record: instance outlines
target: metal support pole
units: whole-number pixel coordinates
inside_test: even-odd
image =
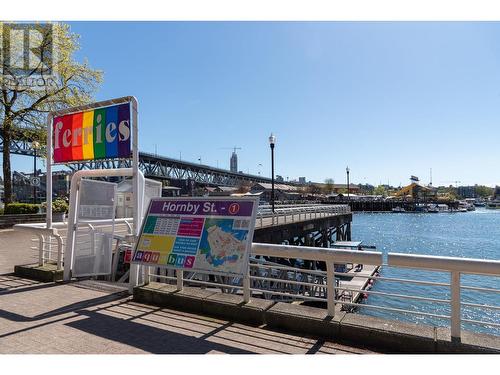
[[[249,302],[251,298],[250,281],[249,269],[249,265],[246,273],[243,279],[243,286],[244,302],[247,303]]]
[[[272,185],[271,196],[272,210],[274,214],[275,206],[275,202],[274,183],[274,144],[272,144],[270,145],[271,149],[271,156],[272,178]]]
[[[177,287],[177,291],[182,291],[183,289],[183,270],[179,269],[177,270],[176,271],[176,277]]]
[[[37,168],[36,164],[37,152],[36,148],[34,148],[34,167],[33,178],[33,182],[36,179],[37,175]],[[37,188],[35,183],[33,183],[33,198],[33,203],[36,204],[37,202]]]
[[[457,342],[461,342],[461,300],[460,281],[461,275],[459,271],[452,271],[451,274],[451,337],[452,341]]]
[[[47,156],[46,179],[46,227],[51,229],[52,223],[52,137],[53,129],[52,127],[53,115],[49,114],[47,118]]]
[[[133,217],[133,233],[137,242],[138,238],[140,226],[139,221],[141,217],[142,213],[139,212],[139,208],[140,204],[138,195],[139,191],[138,164],[139,166],[138,143],[138,103],[136,98],[132,97],[130,102],[131,122],[130,127],[131,127],[133,136],[132,141],[132,181],[133,203],[134,208]],[[129,277],[129,293],[133,293],[133,288],[139,284],[139,266],[135,264],[131,263]]]
[[[335,316],[335,283],[334,266],[334,262],[326,262],[327,274],[327,306],[328,316],[333,317]]]
[[[44,254],[44,236],[42,235],[38,235],[39,239],[39,266],[43,266],[44,264],[43,258]]]

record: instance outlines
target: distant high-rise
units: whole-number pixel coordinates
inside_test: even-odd
[[[237,173],[238,169],[238,160],[236,152],[233,152],[230,159],[230,171],[236,173]]]

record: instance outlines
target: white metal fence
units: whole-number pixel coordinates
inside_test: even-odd
[[[67,222],[57,222],[52,224],[52,228],[46,228],[46,223],[28,224],[19,224],[15,225],[15,230],[25,231],[31,233],[35,236],[32,240],[33,244],[31,247],[34,253],[32,258],[37,259],[39,265],[41,266],[47,263],[55,264],[58,270],[63,270],[64,255],[64,251],[67,235]],[[114,241],[113,246],[117,246],[117,242],[130,240],[127,237],[132,235],[132,224],[133,220],[129,218],[115,219]],[[90,231],[96,231],[107,232],[112,225],[109,220],[97,220],[86,224]],[[76,238],[76,241],[87,241],[88,237]]]
[[[242,278],[217,276],[199,272],[172,271],[161,273],[156,270],[148,274],[147,280],[171,282],[176,284],[179,290],[185,285],[218,288],[225,292],[242,294],[246,300],[253,298],[270,298],[278,300],[301,300],[325,303],[330,317],[342,308],[363,308],[408,315],[438,318],[449,322],[452,338],[460,340],[463,323],[471,323],[491,327],[500,327],[500,322],[466,319],[462,317],[462,308],[466,306],[477,308],[484,312],[488,310],[500,310],[500,307],[486,303],[482,304],[462,302],[461,291],[470,290],[492,293],[500,293],[500,289],[476,287],[462,284],[460,275],[469,274],[482,275],[496,277],[500,277],[500,261],[391,253],[388,254],[387,263],[383,263],[383,254],[378,252],[253,243],[248,276]],[[351,272],[335,272],[334,264],[350,263],[379,266],[415,269],[449,273],[451,282],[384,277],[375,272],[372,276],[361,275]],[[336,280],[347,277],[352,278],[358,277],[374,282],[404,283],[419,286],[424,285],[448,289],[450,298],[435,298],[431,296],[421,296],[413,293],[407,294],[375,291],[368,288],[358,289],[344,286],[342,280]],[[414,301],[414,309],[391,307],[363,303],[351,298],[356,294],[374,295],[385,298],[393,298]],[[325,262],[327,271],[305,269],[279,264],[273,261],[263,259],[296,259]],[[435,313],[419,310],[417,304],[421,302],[436,304],[443,304],[449,306],[450,314]]]
[[[463,308],[476,308],[486,317],[488,311],[500,312],[500,307],[489,303],[488,295],[499,295],[500,289],[464,284],[461,275],[480,275],[497,278],[500,276],[500,261],[392,253],[388,254],[386,264],[383,260],[383,255],[379,252],[253,243],[252,248],[251,259],[248,276],[241,278],[219,276],[198,272],[186,272],[160,269],[153,267],[143,267],[143,273],[146,280],[157,280],[176,284],[179,289],[186,285],[196,285],[202,287],[218,288],[227,293],[241,293],[247,301],[251,298],[264,298],[282,300],[304,300],[324,303],[332,316],[341,308],[361,308],[406,315],[434,318],[449,322],[453,338],[460,339],[462,322],[489,327],[500,328],[500,319],[488,320],[463,318]],[[64,257],[63,251],[67,228],[65,223],[54,223],[52,229],[47,229],[44,224],[28,224],[16,225],[16,229],[29,231],[36,235],[36,244],[33,249],[40,264],[51,262],[57,264],[58,269],[62,269]],[[335,272],[334,264],[347,263],[420,270],[449,274],[449,282],[438,281],[434,278],[420,279],[389,277],[376,274],[368,275],[360,275],[355,272]],[[363,303],[352,296],[363,295],[377,296],[379,300],[388,298],[413,301],[414,308],[391,307],[383,304]],[[133,242],[131,219],[116,219],[115,242]],[[415,286],[409,293],[379,291],[368,289],[373,282],[402,284]],[[316,215],[320,212],[327,214],[348,212],[348,207],[328,206],[331,211],[318,211],[319,206],[314,206],[315,212],[304,207],[305,211],[294,211],[292,216],[302,219]],[[326,270],[314,269],[306,269],[281,262],[282,259],[297,259],[325,265]],[[419,295],[416,290],[422,286],[430,286],[447,290],[446,297]],[[463,292],[478,292],[485,296],[479,304],[463,301],[462,296]],[[419,310],[419,303],[426,303],[433,306],[443,305],[448,307],[447,313]],[[353,288],[343,281],[347,278],[365,278],[367,288]],[[101,229],[110,223],[95,221],[93,227]],[[282,215],[290,216],[290,211],[280,211]]]

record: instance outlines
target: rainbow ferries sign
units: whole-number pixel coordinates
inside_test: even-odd
[[[131,133],[130,102],[115,105],[99,107],[54,117],[52,124],[52,131],[53,163],[64,163],[87,160],[122,158],[131,158]]]

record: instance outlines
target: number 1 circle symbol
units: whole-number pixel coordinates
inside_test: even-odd
[[[229,213],[233,215],[237,214],[239,211],[240,207],[238,203],[232,203],[229,207]]]

